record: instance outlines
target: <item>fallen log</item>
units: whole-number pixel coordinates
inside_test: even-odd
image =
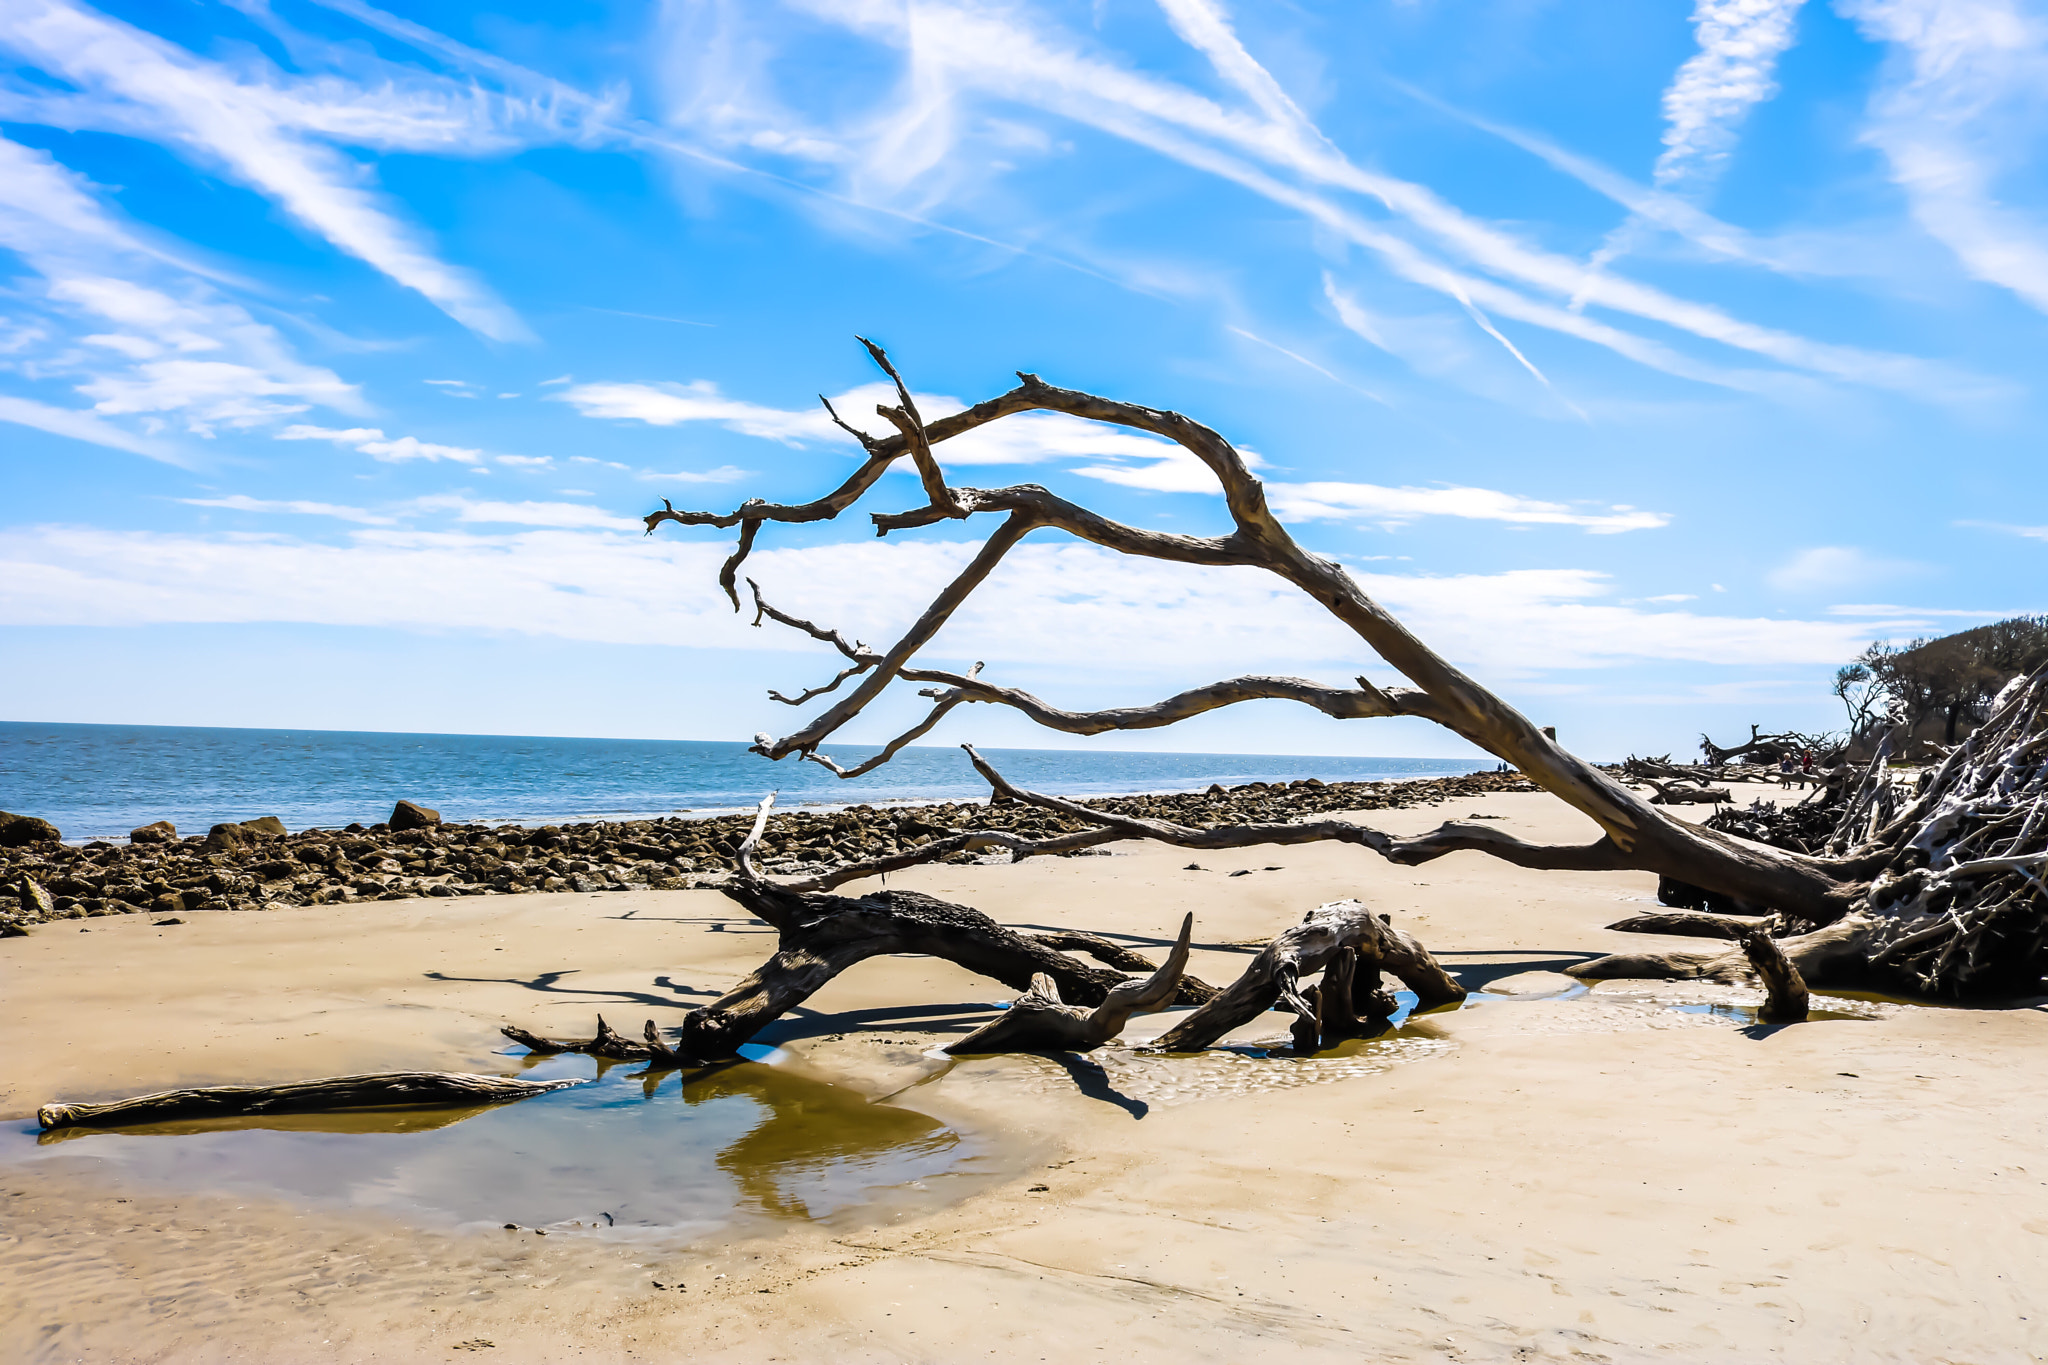
[[[106,1103],[52,1103],[39,1108],[38,1121],[43,1130],[71,1127],[113,1127],[184,1119],[403,1107],[491,1105],[524,1099],[545,1092],[585,1083],[580,1080],[539,1081],[461,1073],[431,1072],[396,1072],[342,1076],[267,1086],[241,1085],[172,1090]]]
[[[1644,778],[1646,782],[1656,790],[1657,795],[1650,799],[1650,805],[1715,804],[1732,803],[1734,799],[1731,792],[1724,788],[1694,787],[1665,783],[1653,778]]]
[[[599,1014],[595,1036],[587,1040],[552,1039],[509,1025],[501,1027],[501,1033],[510,1040],[527,1047],[531,1052],[541,1055],[576,1053],[614,1060],[651,1060],[657,1056],[657,1048],[663,1053],[671,1052],[660,1040],[652,1021],[647,1021],[647,1041],[638,1042],[616,1031]]]
[[[1680,912],[1676,913],[1651,913],[1627,917],[1605,927],[1612,931],[1732,939],[1740,939],[1752,932],[1773,930],[1779,927],[1775,915],[1761,920],[1716,914]]]
[[[1056,980],[1045,974],[1034,975],[1030,988],[1009,1005],[1002,1015],[942,1050],[951,1055],[1050,1050],[1091,1051],[1116,1038],[1134,1014],[1158,1012],[1173,1001],[1189,955],[1193,915],[1185,916],[1179,937],[1164,963],[1146,980],[1124,982],[1110,989],[1101,1005],[1087,1011],[1063,1003]]]

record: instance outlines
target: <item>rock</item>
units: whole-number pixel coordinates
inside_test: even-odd
[[[427,808],[405,800],[399,800],[387,822],[392,832],[436,826],[442,823],[441,814],[436,810]]]
[[[248,835],[239,823],[227,822],[212,826],[202,846],[206,853],[223,853],[237,851],[245,847],[249,841]]]
[[[53,917],[56,913],[55,903],[47,890],[33,879],[23,877],[18,892],[22,913],[31,917]]]
[[[129,836],[131,844],[150,844],[174,842],[179,838],[173,822],[161,820],[132,830]]]
[[[13,919],[0,919],[0,938],[26,937],[29,933],[28,929],[18,921]]]
[[[1577,979],[1560,973],[1538,970],[1530,970],[1492,979],[1481,988],[1485,993],[1506,996],[1528,997],[1561,994],[1583,989],[1585,984]]]
[[[0,847],[20,847],[41,842],[61,842],[61,833],[52,823],[37,817],[21,815],[0,811]]]
[[[240,822],[240,828],[249,835],[261,838],[286,838],[289,832],[279,817],[271,815]]]

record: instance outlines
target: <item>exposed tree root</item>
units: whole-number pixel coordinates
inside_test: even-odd
[[[1468,993],[1420,944],[1354,899],[1316,907],[1301,923],[1279,934],[1252,962],[1238,980],[1162,1035],[1156,1045],[1164,1051],[1196,1051],[1210,1046],[1225,1035],[1282,1002],[1320,1036],[1320,1020],[1328,1020],[1340,1030],[1354,1029],[1363,1018],[1385,1019],[1393,1010],[1378,983],[1382,968],[1405,983],[1418,997],[1418,1010],[1463,1000]],[[1321,994],[1330,997],[1329,1006],[1319,1008],[1302,990],[1301,977],[1328,968],[1348,948],[1356,957],[1339,975],[1353,974],[1348,989],[1340,991],[1327,974]]]

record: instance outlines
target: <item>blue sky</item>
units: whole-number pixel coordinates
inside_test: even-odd
[[[1832,723],[1826,680],[1870,638],[1936,633],[2048,604],[2048,504],[2037,377],[2048,331],[2048,14],[2005,0],[1745,0],[1589,5],[1507,0],[1223,4],[1220,0],[766,0],[506,6],[175,0],[109,5],[0,0],[0,622],[6,719],[727,738],[795,727],[765,696],[835,672],[814,643],[734,617],[713,584],[722,535],[637,528],[657,500],[724,510],[745,496],[803,500],[840,480],[857,449],[822,417],[820,392],[878,432],[876,375],[852,334],[887,344],[930,417],[1007,389],[1013,372],[1191,414],[1255,453],[1276,507],[1430,642],[1593,757],[1690,748],[1701,729]],[[1238,672],[1393,678],[1360,646],[1260,575],[1133,563],[1040,532],[928,653],[1075,707],[1142,701]],[[778,605],[886,641],[974,549],[974,526],[873,539],[863,513],[921,501],[907,472],[838,524],[768,530],[752,568]],[[1125,521],[1194,531],[1221,524],[1215,490],[1150,438],[1039,415],[939,448],[958,483],[1044,482]],[[1464,752],[1455,738],[1404,722],[1335,722],[1267,702],[1104,746],[1421,755]],[[970,707],[932,740],[1057,744],[1011,718]],[[909,688],[843,737],[877,740],[923,706]]]

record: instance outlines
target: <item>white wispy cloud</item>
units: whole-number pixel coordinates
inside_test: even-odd
[[[1920,227],[1951,250],[1971,276],[2009,290],[2036,308],[2048,312],[2048,220],[2008,203],[2003,188],[2022,183],[2038,168],[2041,152],[2040,95],[2048,79],[2048,18],[2011,0],[1838,0],[1837,7],[1870,37],[1891,47],[1882,82],[1871,101],[1864,140],[1885,155]]]
[[[788,410],[728,397],[710,379],[685,383],[584,383],[550,396],[573,405],[584,417],[636,421],[658,426],[710,423],[747,435],[795,445],[818,441],[854,445],[853,438],[837,427],[823,407]],[[1170,462],[1185,454],[1183,448],[1164,440],[1059,413],[1027,412],[970,430],[935,447],[942,462],[949,465],[1033,464],[1060,458],[1123,458]],[[898,396],[890,383],[870,383],[833,396],[833,407],[847,423],[877,436],[895,431],[874,414],[877,404],[895,405]],[[968,406],[954,396],[914,392],[913,398],[928,425]]]
[[[33,428],[53,434],[172,463],[181,463],[175,453],[157,440],[135,434],[101,419],[92,412],[62,408],[11,395],[0,395],[0,420]]]
[[[1828,615],[1875,618],[1883,618],[1886,622],[1907,623],[1929,619],[1974,619],[1987,621],[2037,613],[2041,604],[2030,607],[1991,609],[1928,608],[1891,604],[1839,604],[1827,608]]]
[[[1978,521],[1958,521],[1956,525],[1992,530],[2032,539],[2048,541],[2048,525],[2038,526],[2030,526]]]
[[[328,369],[299,361],[274,328],[257,322],[242,306],[220,299],[212,281],[227,277],[186,260],[105,208],[98,188],[43,153],[0,138],[0,246],[13,250],[41,279],[17,292],[41,321],[11,338],[16,369],[45,381],[64,382],[95,402],[91,416],[20,396],[8,401],[5,418],[108,447],[175,461],[186,458],[158,435],[171,421],[204,438],[221,426],[248,428],[319,405],[349,412],[362,408],[359,392]],[[141,432],[104,419],[140,417]]]
[[[482,450],[421,441],[411,436],[390,438],[379,428],[330,429],[306,424],[293,424],[275,433],[275,439],[292,441],[305,440],[324,440],[348,446],[381,462],[393,463],[416,459],[430,461],[448,460],[473,465],[484,458]]]
[[[1184,87],[1130,69],[1089,49],[1046,17],[934,0],[918,6],[913,24],[897,4],[790,0],[794,7],[900,48],[926,86],[942,71],[953,92],[979,91],[1083,123],[1235,184],[1291,209],[1374,254],[1395,276],[1441,293],[1466,307],[1577,337],[1657,368],[1707,382],[1762,386],[1622,329],[1583,318],[1563,300],[1623,313],[1830,378],[1946,397],[1981,385],[1930,362],[1817,340],[1740,319],[1717,307],[1667,293],[1537,246],[1507,230],[1465,214],[1425,186],[1359,167],[1334,146],[1244,49],[1219,8],[1202,0],[1174,0],[1169,10],[1179,30],[1254,107],[1234,110]],[[1496,277],[1476,276],[1341,204],[1332,194],[1356,196],[1391,214],[1434,247]],[[889,116],[917,121],[924,135],[957,125],[928,118],[929,99],[904,97],[875,124],[885,130]]]
[[[422,234],[363,186],[364,168],[314,136],[372,145],[458,150],[474,145],[477,119],[448,119],[455,101],[436,103],[424,129],[419,99],[409,111],[339,78],[305,81],[290,89],[281,74],[256,59],[237,69],[203,59],[153,34],[63,0],[11,0],[0,44],[77,88],[78,94],[53,95],[12,90],[4,106],[11,116],[148,137],[172,145],[256,189],[338,248],[420,294],[466,327],[497,340],[529,339],[524,323],[472,273],[437,258]]]
[[[1655,219],[1634,214],[1611,232],[1588,261],[1589,284],[1573,301],[1583,304],[1594,272],[1604,272],[1637,242],[1647,221],[1665,225],[1677,221],[1696,229],[1698,218],[1688,220],[1667,201],[1699,197],[1718,176],[1736,143],[1739,129],[1752,107],[1776,94],[1774,75],[1778,59],[1793,42],[1797,16],[1804,0],[1697,0],[1692,17],[1698,51],[1681,66],[1661,99],[1665,123],[1663,147],[1651,173],[1657,194],[1646,206],[1659,215]],[[1723,250],[1734,243],[1726,233],[1705,236]]]
[[[1098,481],[1152,492],[1218,495],[1222,492],[1214,474],[1181,445],[1064,414],[1038,412],[1019,415],[969,431],[934,447],[943,465],[1026,465],[1058,460],[1119,462],[1078,464],[1071,472]],[[1333,482],[1267,482],[1268,498],[1280,514],[1304,519],[1365,520],[1394,525],[1434,516],[1490,520],[1519,525],[1572,525],[1602,534],[1663,527],[1669,516],[1628,507],[1591,510],[1476,487],[1392,488],[1365,483]],[[849,440],[822,412],[788,411],[727,398],[708,380],[685,385],[582,384],[559,395],[586,416],[640,421],[662,426],[710,421],[749,435],[791,443],[822,439]],[[891,386],[876,384],[849,391],[833,401],[836,409],[849,418],[895,396]],[[914,396],[929,422],[966,406],[951,396],[922,394]],[[728,466],[703,475],[642,474],[641,478],[707,484],[745,476]],[[1269,463],[1255,451],[1239,451],[1253,470],[1267,469]]]
[[[48,153],[0,137],[0,243],[36,261],[79,260],[129,254],[153,259],[187,273],[220,280],[230,278],[131,225],[117,222],[100,204],[97,185],[59,163]]]
[[[749,471],[733,465],[723,465],[707,470],[666,472],[649,470],[640,472],[635,476],[642,480],[711,485],[732,483],[753,476],[754,471]]]
[[[1654,166],[1653,181],[1661,189],[1679,188],[1714,176],[1727,159],[1742,122],[1755,105],[1776,95],[1776,62],[1795,40],[1797,16],[1805,0],[1697,0],[1691,17],[1699,50],[1679,70],[1661,98],[1665,120],[1664,149]]]
[[[572,404],[581,415],[597,419],[635,421],[657,426],[670,426],[708,421],[744,434],[794,444],[806,441],[848,439],[835,428],[824,411],[789,411],[725,397],[714,381],[700,380],[689,383],[588,383],[575,385],[549,397]]]
[[[645,539],[632,522],[616,530],[532,529],[504,534],[369,528],[336,545],[280,535],[212,537],[50,526],[0,531],[0,572],[16,590],[0,600],[0,624],[286,621],[441,630],[492,627],[590,641],[688,640],[694,648],[799,651],[820,668],[833,662],[798,633],[747,629],[714,586],[724,540]],[[1343,678],[1375,662],[1355,638],[1300,593],[1255,569],[1208,570],[1125,558],[1086,544],[1020,546],[940,637],[931,654],[1172,678],[1176,685],[1255,669],[1320,671]],[[1359,584],[1447,655],[1468,667],[1513,671],[1590,668],[1625,660],[1677,660],[1712,666],[1837,663],[1867,644],[1868,623],[1730,617],[1619,606],[1604,575],[1586,570],[1526,570],[1442,576],[1358,572]],[[779,604],[871,640],[893,639],[979,547],[974,542],[864,542],[758,551],[748,567]],[[446,509],[469,521],[536,525],[547,505],[449,502]],[[1103,658],[1100,640],[1118,640],[1117,662]]]
[[[452,513],[458,522],[476,524],[507,524],[551,528],[644,531],[643,523],[637,518],[619,516],[585,504],[530,501],[513,502],[471,499],[463,494],[429,495],[412,500],[410,506],[414,509]]]
[[[1832,592],[1869,586],[1916,572],[1922,567],[1911,562],[1874,555],[1857,547],[1819,546],[1801,550],[1766,575],[1769,585],[1782,591],[1807,594]]]
[[[214,498],[186,498],[178,500],[188,505],[257,513],[319,516],[368,525],[393,525],[397,519],[351,506],[304,500],[266,500],[238,494]]]
[[[1421,518],[1441,516],[1525,525],[1564,525],[1581,527],[1593,534],[1611,534],[1664,527],[1670,523],[1669,515],[1622,506],[1593,511],[1483,488],[1450,486],[1432,487],[1393,487],[1347,482],[1268,483],[1268,498],[1277,514],[1302,520],[1363,520],[1398,526]]]

